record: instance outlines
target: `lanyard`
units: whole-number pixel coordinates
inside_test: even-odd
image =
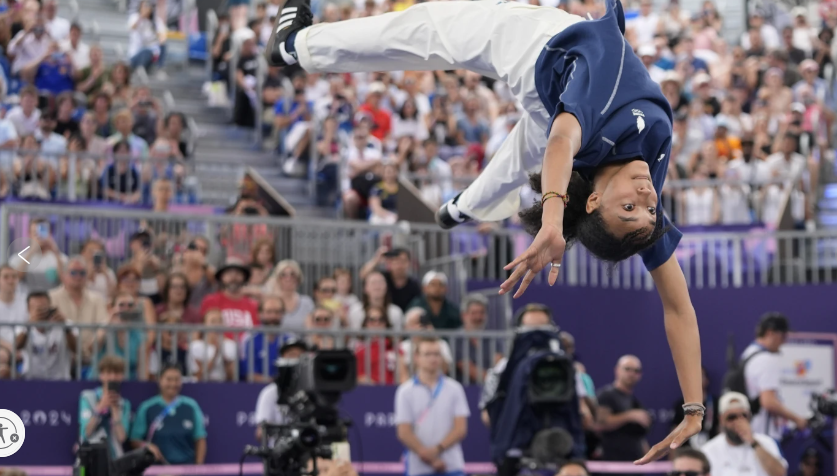
[[[427,406],[421,413],[416,420],[415,426],[422,423],[424,419],[428,416],[429,412],[440,393],[443,385],[444,380],[444,376],[440,376],[437,384],[432,391],[430,400]],[[414,379],[414,384],[421,385],[420,381],[419,381],[417,375]]]
[[[173,401],[166,406],[161,413],[157,415],[151,424],[149,428],[148,435],[145,442],[151,442],[154,434],[162,425],[163,421],[168,414],[172,412],[179,402],[179,397],[176,397]]]

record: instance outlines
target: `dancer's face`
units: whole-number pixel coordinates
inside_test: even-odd
[[[587,212],[599,211],[610,232],[620,238],[630,233],[641,230],[650,235],[656,225],[658,196],[651,180],[650,170],[647,163],[641,160],[607,166],[599,172],[594,181],[594,191],[587,200]]]

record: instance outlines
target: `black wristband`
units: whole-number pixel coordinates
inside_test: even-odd
[[[750,444],[751,448],[756,449],[759,445],[758,441],[754,439],[754,441]]]

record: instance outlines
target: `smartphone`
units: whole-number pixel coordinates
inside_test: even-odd
[[[103,265],[104,261],[104,254],[98,252],[93,255],[93,264],[95,267],[99,267]]]
[[[120,393],[121,386],[121,382],[117,381],[111,381],[107,382],[107,389],[109,392]]]
[[[350,446],[348,442],[338,442],[336,443],[332,443],[331,447],[332,451],[332,460],[337,461],[343,461],[351,463],[351,455]]]
[[[131,311],[123,311],[119,313],[121,319],[123,323],[134,323],[143,321],[143,314],[141,310],[133,310]]]
[[[47,223],[38,223],[36,233],[39,238],[44,239],[49,238],[49,231],[50,233],[49,224]]]
[[[49,308],[46,312],[45,317],[46,320],[50,320],[55,316],[57,312],[57,308],[51,307],[53,308]]]

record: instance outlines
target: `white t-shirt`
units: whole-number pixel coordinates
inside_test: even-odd
[[[713,224],[714,205],[716,197],[714,191],[708,187],[701,190],[691,188],[686,190],[683,196],[683,200],[685,209],[685,222],[689,225],[708,225]]]
[[[361,329],[363,321],[365,317],[365,311],[361,302],[356,302],[349,307],[348,315],[347,316],[350,329]],[[393,304],[389,304],[387,311],[387,316],[390,323],[394,329],[401,329],[404,317],[403,312],[399,307]]]
[[[13,123],[18,136],[31,135],[35,133],[38,128],[41,113],[39,109],[34,109],[31,115],[27,117],[24,112],[21,106],[14,106],[7,114],[5,118]]]
[[[4,341],[10,344],[14,341],[15,331],[14,327],[6,324],[16,324],[28,321],[28,313],[26,303],[26,295],[20,293],[16,293],[12,301],[7,303],[0,300],[0,341]]]
[[[91,65],[90,58],[90,47],[85,42],[79,41],[78,47],[74,50],[69,39],[60,42],[60,48],[71,57],[73,65],[76,71],[80,71]]]
[[[146,48],[154,50],[159,50],[159,46],[158,33],[166,31],[166,25],[159,17],[155,17],[153,25],[151,20],[139,17],[139,13],[134,13],[129,16],[128,24],[129,32],[128,54],[129,58],[134,56],[142,50]],[[134,28],[130,28],[136,22],[140,23]]]
[[[202,340],[192,341],[189,346],[188,363],[190,374],[196,374],[198,369],[198,361],[205,367],[211,363],[209,370],[203,378],[208,381],[217,381],[221,382],[226,381],[225,362],[234,361],[237,359],[236,345],[233,340],[224,338],[222,342],[222,354],[215,359],[216,350],[215,346]]]
[[[57,16],[46,23],[45,27],[52,39],[59,42],[68,38],[69,36],[71,23],[66,19]]]
[[[646,16],[639,15],[626,23],[626,27],[634,30],[638,44],[644,44],[653,43],[655,33],[657,29],[659,18],[654,12]]]
[[[24,378],[32,380],[70,380],[70,365],[74,360],[67,344],[65,329],[60,327],[53,327],[46,329],[42,332],[34,327],[29,327],[29,335],[24,349],[23,372]],[[27,332],[27,327],[19,326],[16,331],[17,336]],[[72,334],[78,338],[78,329],[72,329]],[[72,321],[66,320],[66,325],[72,325]]]
[[[774,390],[778,392],[780,384],[780,370],[782,363],[780,353],[762,352],[747,362],[744,373],[747,387],[748,396],[751,400],[757,398],[763,391]],[[754,432],[763,433],[775,439],[781,438],[784,421],[781,417],[770,416],[763,407],[752,419],[751,425]],[[751,344],[742,352],[741,359],[745,359],[762,348],[756,344]]]
[[[756,450],[745,444],[734,446],[728,443],[724,434],[719,434],[700,448],[709,460],[713,476],[769,476],[757,459]],[[777,458],[785,468],[789,467],[787,461],[782,457],[777,443],[771,438],[763,434],[753,433],[755,440],[769,453]]]
[[[255,413],[255,422],[257,425],[265,422],[271,424],[280,424],[284,421],[285,415],[284,409],[277,404],[279,393],[276,383],[271,383],[260,391],[256,404]]]

